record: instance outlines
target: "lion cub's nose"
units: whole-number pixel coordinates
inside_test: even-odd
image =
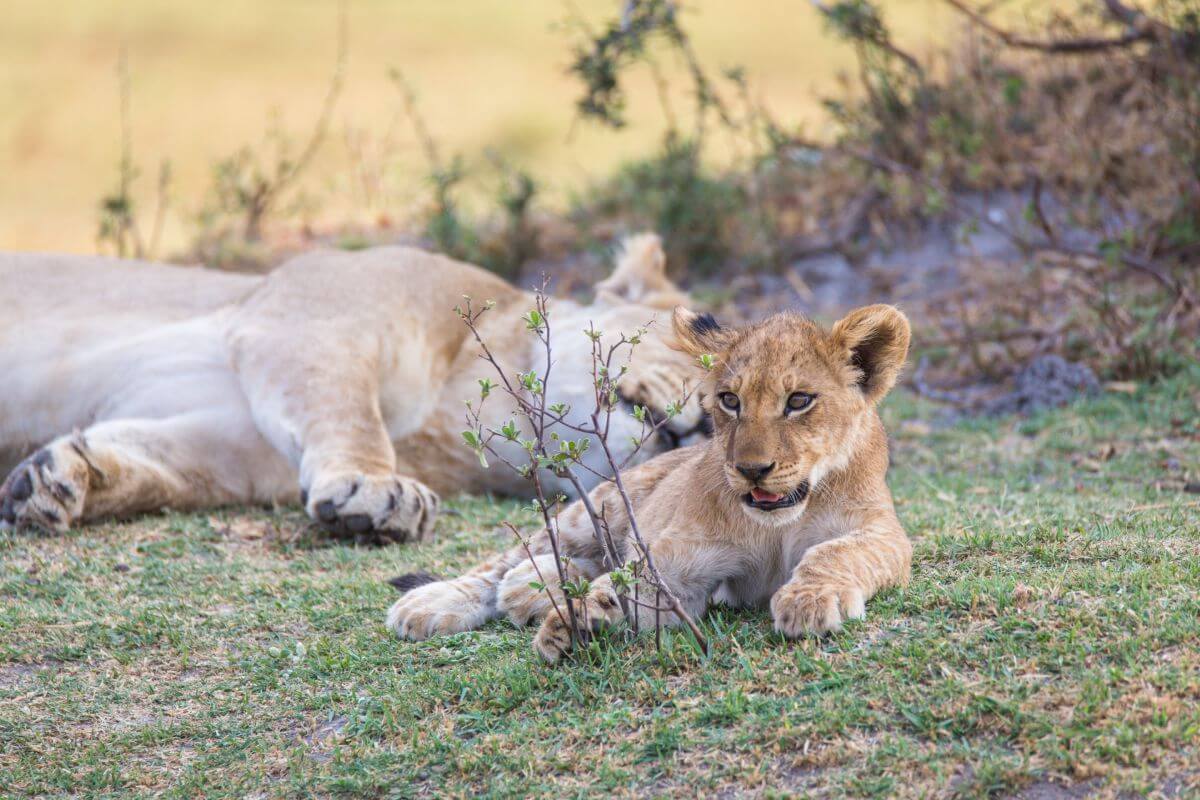
[[[759,481],[769,474],[775,468],[775,462],[768,464],[740,464],[736,465],[737,471],[750,481],[755,482]]]

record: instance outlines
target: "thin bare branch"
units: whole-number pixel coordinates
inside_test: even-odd
[[[1134,30],[1118,37],[1085,37],[1070,39],[1058,39],[1044,40],[1034,39],[1003,29],[975,10],[962,0],[943,0],[987,32],[999,39],[1006,45],[1014,48],[1056,53],[1087,53],[1127,46],[1154,38],[1149,29]]]

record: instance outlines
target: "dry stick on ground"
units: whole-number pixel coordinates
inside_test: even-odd
[[[519,441],[515,428],[498,431],[481,425],[481,404],[490,392],[490,381],[480,381],[484,387],[479,407],[468,403],[467,420],[471,428],[464,436],[481,455],[485,452],[532,481],[564,595],[567,614],[564,620],[577,643],[585,641],[589,631],[580,625],[574,600],[567,592],[568,578],[563,555],[559,547],[559,531],[552,504],[557,507],[558,499],[548,500],[539,475],[544,468],[568,480],[579,495],[609,573],[626,567],[609,529],[603,510],[596,510],[575,468],[581,468],[613,484],[623,503],[640,565],[664,605],[643,603],[636,592],[641,575],[634,573],[634,598],[618,592],[623,612],[637,623],[636,609],[631,610],[628,604],[655,609],[656,617],[660,611],[671,611],[687,627],[705,656],[710,651],[707,639],[662,577],[638,526],[632,503],[621,477],[621,467],[608,444],[611,416],[617,398],[616,385],[624,371],[624,366],[614,372],[614,359],[625,346],[632,352],[644,331],[630,338],[623,335],[606,350],[593,326],[586,333],[592,341],[595,402],[587,424],[574,424],[565,419],[569,409],[559,405],[547,406],[549,378],[553,362],[545,279],[535,294],[535,309],[524,317],[527,328],[538,337],[545,351],[545,370],[540,377],[531,372],[522,374],[517,387],[500,366],[478,330],[478,318],[493,306],[489,303],[479,310],[473,309],[470,297],[458,312],[481,348],[481,359],[489,363],[500,378],[505,392],[532,430],[532,439],[522,443],[531,458],[526,465],[513,464],[494,447],[496,440]],[[582,463],[582,456],[593,437],[602,447],[610,474],[601,474]],[[560,442],[560,454],[551,454],[546,445],[555,426],[589,437],[581,442]],[[634,451],[670,421],[671,414],[646,426],[646,411],[642,411],[643,434]],[[550,588],[546,587],[559,617],[564,618]],[[579,604],[580,611],[586,615],[586,605]]]

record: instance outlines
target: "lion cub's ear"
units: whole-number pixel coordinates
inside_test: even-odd
[[[835,347],[853,369],[856,382],[870,402],[878,403],[894,385],[906,359],[911,336],[910,325],[905,315],[893,306],[881,304],[858,308],[833,325],[830,335]]]
[[[678,306],[674,309],[672,320],[674,338],[673,347],[696,358],[705,354],[718,355],[726,349],[732,340],[733,333],[730,329],[722,327],[711,314],[694,312],[682,306]]]

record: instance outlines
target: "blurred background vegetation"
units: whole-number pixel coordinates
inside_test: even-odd
[[[80,0],[65,7],[36,0],[9,0],[0,32],[0,194],[0,247],[94,252],[96,198],[113,184],[121,137],[117,64],[124,49],[129,63],[133,146],[143,174],[135,196],[151,204],[160,160],[170,160],[176,212],[166,220],[165,250],[189,246],[189,214],[198,215],[214,163],[243,147],[259,145],[276,117],[281,127],[302,134],[318,114],[336,57],[337,3],[333,0],[257,0],[251,3],[190,0]],[[469,162],[488,164],[483,153],[490,148],[535,175],[547,195],[564,202],[571,189],[656,146],[666,126],[648,69],[631,85],[627,128],[618,133],[578,123],[574,105],[579,84],[568,72],[578,17],[597,26],[619,9],[612,0],[455,0],[350,0],[345,90],[334,115],[330,135],[305,183],[314,203],[313,218],[331,224],[385,214],[402,219],[421,199],[425,169],[421,147],[404,119],[388,69],[401,68],[414,88],[427,123],[447,153],[461,152]],[[781,120],[802,125],[815,136],[828,135],[829,121],[820,97],[835,90],[839,72],[854,68],[854,52],[821,33],[821,14],[801,0],[684,3],[683,15],[696,48],[715,69],[741,65]],[[887,1],[897,39],[921,53],[950,32],[955,17],[944,4],[927,0]],[[663,57],[660,69],[679,95],[680,63]]]

